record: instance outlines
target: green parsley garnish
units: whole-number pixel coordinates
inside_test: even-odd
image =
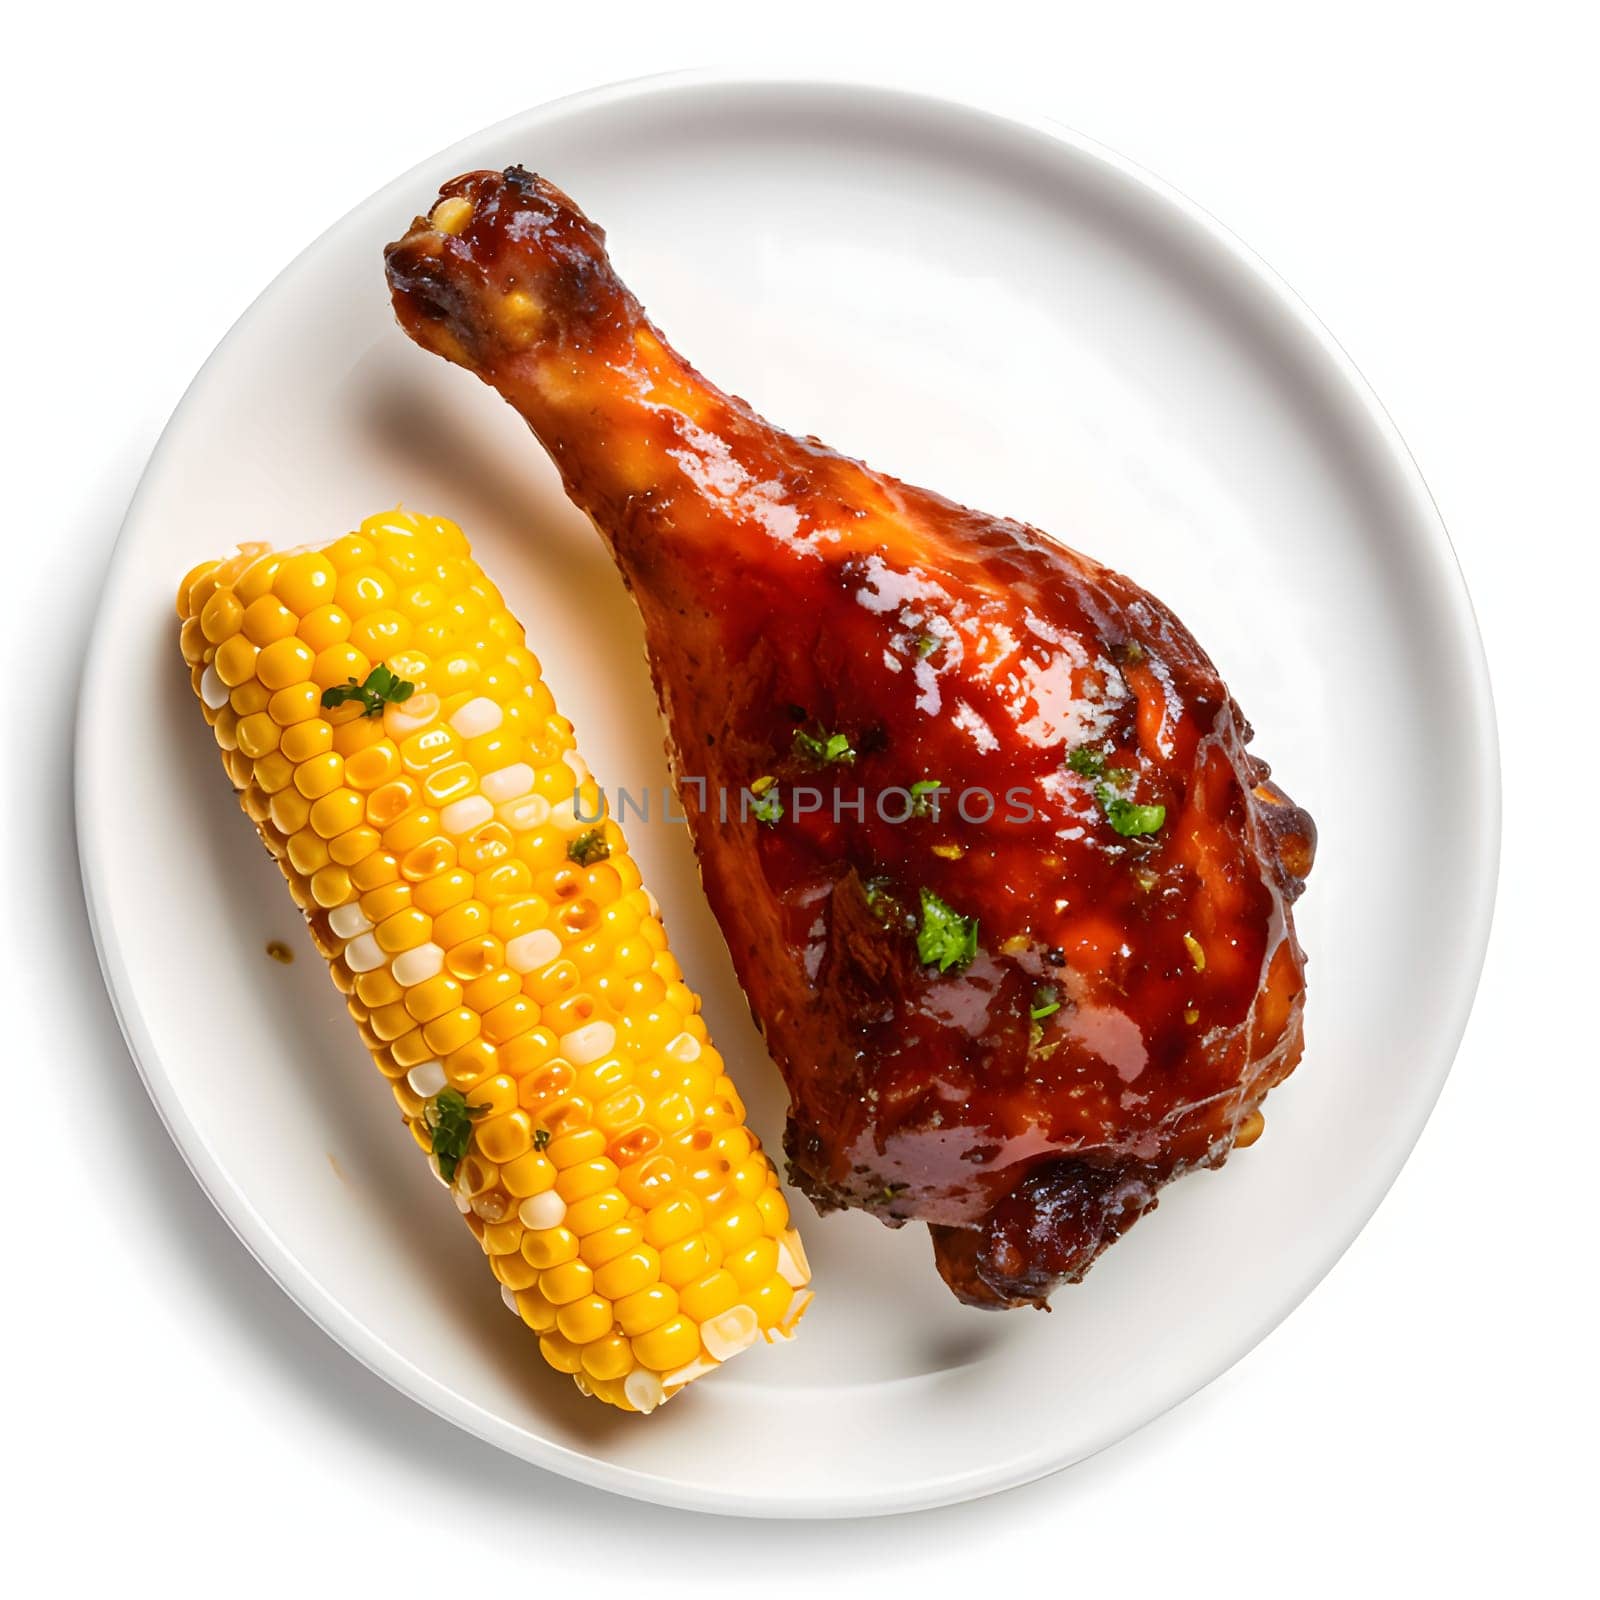
[[[768,825],[775,825],[783,816],[783,804],[776,786],[777,781],[775,777],[768,775],[759,778],[750,785],[749,793],[755,798],[750,813],[760,822]]]
[[[1120,797],[1110,796],[1102,789],[1097,796],[1114,831],[1125,837],[1151,834],[1159,831],[1164,824],[1166,814],[1164,804],[1136,804]]]
[[[369,718],[381,715],[386,703],[398,704],[410,698],[415,690],[415,683],[397,677],[386,665],[380,663],[372,668],[363,683],[350,676],[346,684],[329,687],[321,695],[321,706],[331,709],[352,701],[359,701],[364,706],[363,715]]]
[[[890,877],[878,876],[863,881],[863,892],[868,908],[877,920],[888,928],[909,932],[916,928],[916,918],[903,903]]]
[[[425,1117],[432,1132],[431,1148],[441,1175],[447,1181],[453,1181],[459,1163],[466,1155],[471,1143],[472,1119],[483,1116],[488,1110],[488,1106],[469,1106],[460,1091],[446,1087],[435,1096],[425,1111]]]
[[[941,779],[924,779],[912,783],[909,790],[912,800],[911,815],[916,816],[926,816],[935,814],[936,801],[931,798],[943,787]]]
[[[1068,754],[1066,766],[1082,777],[1101,780],[1096,784],[1094,795],[1114,831],[1125,837],[1156,833],[1165,824],[1165,805],[1136,804],[1117,792],[1132,784],[1136,775],[1128,769],[1107,767],[1104,754],[1087,746],[1080,746]]]
[[[1061,1003],[1056,990],[1048,986],[1041,986],[1035,993],[1033,1006],[1030,1010],[1030,1018],[1036,1022],[1041,1021],[1060,1009]]]
[[[937,964],[941,972],[964,968],[974,957],[977,951],[978,919],[960,915],[929,889],[920,890],[921,924],[917,934],[918,957],[924,964]]]
[[[916,636],[913,647],[915,653],[919,659],[926,659],[940,647],[942,640],[935,635],[927,633]]]
[[[814,735],[802,730],[795,730],[792,753],[799,759],[813,766],[852,763],[857,755],[844,733],[828,734],[821,729]]]
[[[585,831],[569,842],[567,848],[568,858],[578,864],[587,866],[609,858],[611,848],[604,835],[603,827],[595,827]]]
[[[549,1129],[540,1126],[534,1130],[533,1145],[535,1150],[541,1152],[548,1147],[553,1137]]]

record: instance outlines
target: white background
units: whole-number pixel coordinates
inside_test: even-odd
[[[494,1591],[688,1593],[954,1593],[989,1587],[1284,1596],[1407,1591],[1571,1593],[1592,1580],[1595,1294],[1589,1138],[1600,1123],[1593,622],[1600,438],[1594,42],[1577,6],[1269,5],[985,6],[757,5],[346,7],[38,7],[11,35],[3,118],[6,517],[0,852],[14,907],[6,925],[5,1465],[5,1572],[28,1593],[69,1593],[142,1574],[168,1594]],[[636,1505],[582,1490],[499,1455],[404,1401],[330,1344],[257,1269],[196,1189],[145,1100],[104,1000],[79,901],[68,795],[72,694],[101,568],[144,460],[189,378],[227,326],[292,253],[382,181],[481,124],[589,84],[682,66],[744,64],[888,79],[961,92],[1059,118],[1157,172],[1218,216],[1289,280],[1342,341],[1393,414],[1437,497],[1480,612],[1501,719],[1507,821],[1499,910],[1482,992],[1455,1071],[1423,1140],[1379,1215],[1329,1279],[1261,1348],[1180,1410],[1070,1473],[984,1503],[865,1525],[742,1525]]]

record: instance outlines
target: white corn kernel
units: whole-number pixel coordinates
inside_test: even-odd
[[[654,1373],[645,1368],[637,1367],[625,1378],[624,1393],[628,1401],[641,1413],[649,1414],[666,1399],[661,1379]]]
[[[537,794],[527,794],[500,805],[495,809],[497,818],[515,831],[530,831],[544,825],[550,818],[550,807],[547,800]]]
[[[589,781],[592,775],[590,769],[582,756],[573,748],[563,753],[562,760],[574,774],[580,785]]]
[[[584,1375],[580,1372],[571,1375],[575,1386],[584,1397],[592,1397],[594,1392],[592,1387]]]
[[[520,1310],[518,1306],[515,1293],[507,1285],[501,1285],[501,1295],[503,1302],[509,1310],[520,1317]]]
[[[715,1370],[721,1364],[714,1359],[707,1356],[700,1356],[686,1365],[672,1372],[663,1374],[662,1381],[665,1386],[673,1388],[681,1386]]]
[[[436,693],[415,694],[405,701],[387,704],[384,711],[384,730],[386,735],[398,742],[423,729],[434,721],[440,711],[440,702]]]
[[[391,969],[395,981],[403,987],[409,988],[437,975],[443,969],[445,953],[439,946],[430,941],[394,956]]]
[[[560,939],[549,929],[537,929],[509,940],[505,946],[506,963],[514,972],[525,973],[542,970],[561,955]]]
[[[330,929],[336,937],[347,940],[372,930],[373,926],[356,901],[333,909],[328,916]]]
[[[777,1270],[780,1277],[793,1288],[802,1288],[810,1282],[809,1265],[797,1233],[791,1230],[777,1243]]]
[[[228,703],[230,698],[230,690],[222,681],[213,663],[205,668],[200,681],[199,692],[204,704],[208,709],[217,710]]]
[[[615,1028],[610,1022],[596,1021],[584,1025],[560,1037],[558,1044],[559,1051],[572,1065],[582,1067],[600,1059],[611,1052],[616,1042]]]
[[[535,776],[532,767],[525,763],[516,763],[485,774],[480,781],[481,792],[493,803],[498,805],[529,793],[533,787]]]
[[[814,1298],[814,1291],[808,1288],[798,1290],[777,1327],[786,1335],[792,1338],[794,1330],[804,1312]]]
[[[416,1094],[424,1098],[430,1098],[436,1095],[446,1086],[447,1078],[442,1064],[437,1061],[429,1061],[412,1068],[407,1075],[407,1083]]]
[[[664,1048],[664,1053],[673,1060],[683,1064],[692,1063],[700,1057],[702,1048],[698,1040],[687,1032],[682,1032],[673,1038]]]
[[[344,957],[352,972],[363,973],[375,970],[385,964],[387,957],[371,933],[363,933],[345,946]]]
[[[719,1361],[724,1361],[750,1347],[755,1341],[759,1331],[759,1320],[753,1308],[745,1305],[736,1305],[701,1325],[701,1338],[707,1353]]]
[[[493,731],[500,726],[503,714],[498,704],[485,697],[477,697],[465,703],[450,717],[450,727],[464,739],[475,738]]]
[[[560,1226],[566,1215],[566,1206],[560,1195],[551,1189],[523,1200],[519,1208],[518,1217],[526,1228],[543,1230]]]
[[[551,806],[548,822],[559,832],[568,835],[573,835],[597,824],[597,818],[579,818],[576,814],[575,806],[572,799],[568,799]]]
[[[493,808],[489,801],[479,793],[464,798],[444,807],[440,814],[440,823],[446,832],[460,836],[467,834],[493,817]]]

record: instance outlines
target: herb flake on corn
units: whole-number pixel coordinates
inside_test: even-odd
[[[403,1118],[483,1248],[507,1303],[537,1335],[545,1360],[603,1402],[643,1413],[758,1340],[787,1340],[810,1299],[808,1264],[776,1178],[706,1030],[622,837],[581,759],[515,620],[453,523],[395,510],[324,547],[277,553],[262,544],[192,570],[178,592],[182,654],[241,804],[278,862]]]

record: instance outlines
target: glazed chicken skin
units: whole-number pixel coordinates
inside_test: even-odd
[[[1261,1099],[1295,1067],[1302,1049],[1303,963],[1289,912],[1312,862],[1314,829],[1245,747],[1252,734],[1215,668],[1175,616],[1137,584],[1023,525],[967,509],[781,429],[713,386],[672,350],[610,266],[601,230],[552,184],[516,167],[458,177],[386,256],[396,315],[413,340],[489,382],[527,420],[609,547],[639,607],[676,775],[708,894],[748,999],[792,1095],[786,1142],[792,1177],[820,1209],[861,1207],[891,1224],[929,1223],[938,1269],[960,1299],[987,1308],[1042,1304],[1155,1204],[1159,1188],[1188,1169],[1215,1166],[1261,1131]]]

